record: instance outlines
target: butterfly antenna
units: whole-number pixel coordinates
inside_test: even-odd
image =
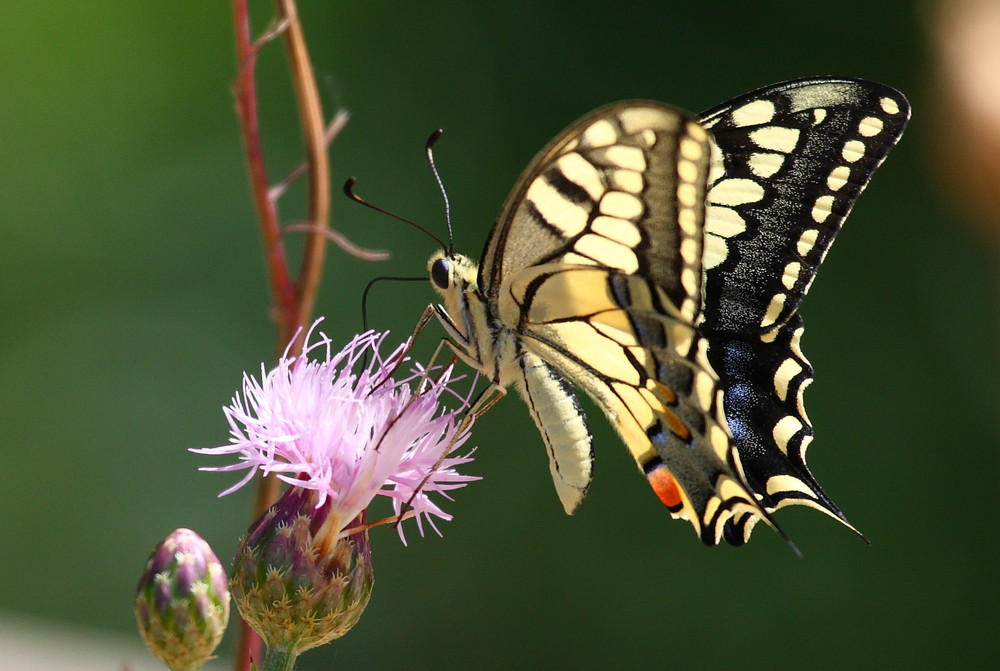
[[[371,280],[366,286],[363,292],[362,299],[362,310],[363,332],[368,331],[367,304],[368,297],[370,291],[376,283],[381,281],[422,282],[427,282],[427,277],[407,277],[385,276],[380,276]]]
[[[417,282],[416,281],[427,282],[427,277],[409,277],[379,276],[369,281],[364,290],[362,296],[362,333],[369,331],[368,318],[367,303],[370,291],[377,282],[386,281]],[[369,352],[365,350],[362,367],[367,369]]]
[[[449,254],[454,251],[453,236],[453,231],[450,213],[450,204],[447,193],[434,160],[433,151],[433,147],[443,133],[443,129],[438,129],[431,134],[426,143],[426,152],[429,165],[443,198],[445,210],[446,222],[448,231],[449,245],[445,248]]]
[[[442,249],[451,249],[440,238],[422,226],[408,219],[374,205],[354,193],[353,188],[357,180],[353,176],[345,182],[343,189],[348,198],[358,203],[409,225],[426,234],[438,243]],[[449,224],[449,238],[450,236],[450,222]]]

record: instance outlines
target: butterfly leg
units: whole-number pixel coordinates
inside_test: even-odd
[[[474,358],[470,357],[454,339],[461,343],[467,342],[441,306],[427,305],[412,332],[407,352],[418,336],[434,317],[438,318],[449,337],[442,338],[435,349],[424,371],[425,379],[421,384],[421,390],[429,374],[435,368],[435,363],[446,349],[451,350],[451,360],[446,368],[453,366],[456,360],[461,360],[477,372],[481,367]],[[462,400],[467,409],[460,425],[455,434],[455,441],[475,421],[489,410],[506,394],[506,390],[495,381],[491,382],[476,394]],[[453,440],[442,452],[435,465],[414,492],[410,499],[402,506],[397,523],[402,520],[411,507],[413,499],[422,488],[432,473],[438,469],[454,446]]]

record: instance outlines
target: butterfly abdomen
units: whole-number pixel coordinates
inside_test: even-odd
[[[522,372],[517,381],[517,386],[542,437],[549,457],[550,470],[557,493],[567,514],[572,514],[583,500],[591,480],[593,453],[590,430],[583,410],[572,386],[565,377],[535,354],[523,350],[519,358],[519,364]]]

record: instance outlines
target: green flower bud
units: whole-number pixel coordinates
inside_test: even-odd
[[[151,553],[137,587],[135,610],[138,629],[148,648],[173,671],[193,671],[200,668],[212,654],[222,639],[229,618],[229,598],[225,570],[207,543],[190,529],[177,529],[157,545]]]
[[[344,529],[336,522],[335,505],[329,497],[317,508],[319,494],[315,491],[293,487],[252,526],[238,549],[234,560],[232,586],[235,603],[242,617],[262,638],[270,650],[283,649],[296,656],[303,651],[340,637],[356,624],[368,602],[373,586],[373,574],[367,530],[344,535]],[[363,511],[345,530],[363,525],[365,520]]]

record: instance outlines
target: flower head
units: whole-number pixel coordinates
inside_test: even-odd
[[[228,621],[230,600],[225,571],[209,545],[196,533],[188,529],[177,529],[161,541],[151,553],[137,586],[135,611],[139,632],[151,651],[170,668],[176,671],[192,671],[201,667],[220,643]]]
[[[245,478],[221,494],[228,494],[250,481],[257,472],[272,473],[292,486],[316,491],[316,508],[332,500],[322,534],[331,541],[350,533],[344,529],[362,513],[377,494],[391,498],[396,515],[416,516],[421,533],[424,519],[436,530],[432,517],[451,519],[430,496],[436,493],[448,498],[447,492],[478,478],[457,473],[456,467],[472,460],[469,455],[448,457],[468,439],[468,426],[456,413],[442,408],[441,399],[453,379],[450,368],[430,374],[416,372],[401,382],[391,377],[405,358],[405,344],[384,359],[378,352],[386,335],[370,332],[356,336],[343,350],[333,353],[331,340],[321,332],[312,343],[315,325],[307,335],[303,354],[292,357],[286,352],[274,369],[266,373],[262,365],[260,380],[244,374],[243,389],[224,410],[231,428],[230,445],[192,451],[207,454],[240,456],[236,464],[201,469],[218,471],[247,470]],[[372,362],[354,370],[367,354]]]
[[[241,542],[234,558],[231,585],[234,601],[243,619],[261,636],[270,651],[280,648],[295,655],[344,635],[356,624],[369,601],[374,581],[368,533],[364,511],[346,529],[352,533],[340,539],[322,535],[326,517],[334,507],[329,496],[321,506],[315,505],[320,494],[313,490],[292,487],[252,526]]]
[[[469,423],[441,405],[442,394],[450,393],[451,370],[415,373],[401,382],[392,377],[405,360],[405,344],[384,359],[378,353],[385,336],[370,332],[355,337],[341,352],[333,353],[330,339],[321,333],[312,343],[315,327],[306,335],[306,347],[300,356],[285,355],[269,373],[262,366],[260,380],[245,374],[242,390],[224,410],[231,428],[230,445],[193,451],[208,454],[239,455],[237,463],[202,470],[228,471],[246,469],[246,477],[222,494],[230,493],[251,480],[256,473],[273,474],[291,485],[278,502],[250,527],[235,556],[231,586],[235,603],[245,621],[264,638],[270,652],[280,648],[292,656],[345,634],[357,621],[370,599],[373,579],[366,510],[376,495],[391,498],[397,519],[416,516],[420,530],[425,519],[435,528],[432,517],[451,519],[431,498],[432,493],[448,497],[448,492],[478,478],[459,474],[455,468],[471,460],[470,456],[450,456],[468,437]],[[461,411],[469,404],[459,396]],[[370,355],[371,364],[358,365]]]

